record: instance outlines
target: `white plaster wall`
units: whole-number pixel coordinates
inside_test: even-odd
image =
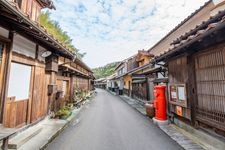
[[[8,38],[9,34],[9,31],[1,27],[0,28],[0,35],[6,38]]]
[[[18,53],[22,54],[29,57],[35,58],[36,48],[36,44],[23,37],[18,34],[15,34],[13,45],[13,51],[17,52]]]
[[[17,101],[27,99],[29,98],[30,79],[31,77],[31,66],[24,65],[16,63],[11,63],[11,67],[10,71],[9,82],[8,97],[13,97],[15,96]]]

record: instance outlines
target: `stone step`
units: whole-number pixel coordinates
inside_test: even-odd
[[[13,138],[9,140],[9,149],[17,149],[27,142],[31,139],[37,135],[41,132],[43,128],[41,126],[37,126],[36,128],[29,129],[29,128],[26,130],[22,132]]]

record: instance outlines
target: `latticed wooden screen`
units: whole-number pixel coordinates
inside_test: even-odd
[[[196,81],[197,87],[197,94],[196,117],[198,121],[202,122],[225,131],[225,49],[222,47],[218,48],[215,49],[217,50],[211,49],[210,48],[207,52],[200,54],[198,54],[195,58]]]

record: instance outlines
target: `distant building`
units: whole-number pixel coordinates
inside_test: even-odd
[[[106,89],[107,85],[107,81],[106,78],[99,78],[101,79],[97,79],[94,81],[94,85],[97,89],[98,88]]]

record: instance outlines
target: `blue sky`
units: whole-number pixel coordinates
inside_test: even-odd
[[[104,65],[111,62],[120,61],[135,54],[139,50],[144,49],[148,49],[152,46],[164,36],[180,22],[206,2],[208,0],[53,0],[57,10],[51,10],[51,19],[58,21],[63,30],[68,32],[71,37],[76,48],[80,49],[81,51],[87,53],[83,60],[92,68]]]

